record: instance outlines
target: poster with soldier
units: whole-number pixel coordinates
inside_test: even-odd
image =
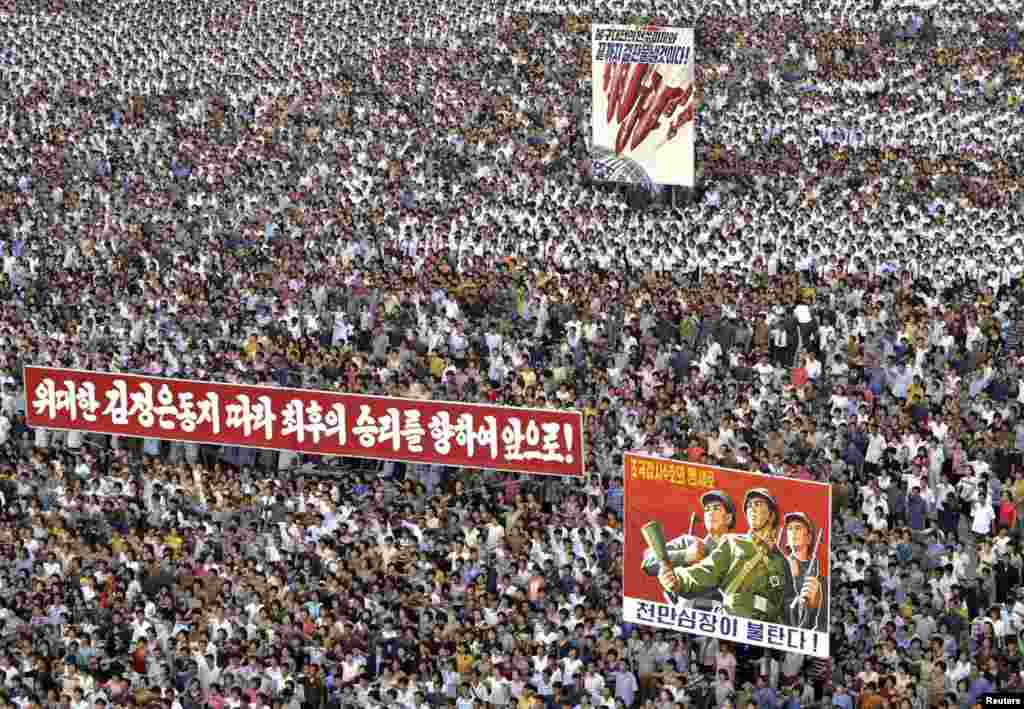
[[[624,621],[824,658],[829,657],[828,626],[831,492],[827,484],[628,453],[624,461],[625,539],[623,605]]]

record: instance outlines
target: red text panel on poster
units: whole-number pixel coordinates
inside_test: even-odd
[[[830,485],[635,454],[626,454],[624,462],[624,621],[824,658],[829,656],[829,613]]]
[[[223,383],[30,366],[24,369],[28,426],[202,443],[298,451],[305,453],[485,468],[564,476],[582,476],[584,468],[582,417],[579,411],[533,409]]]

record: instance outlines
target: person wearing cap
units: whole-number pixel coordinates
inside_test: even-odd
[[[703,494],[699,500],[704,512],[703,521],[707,535],[702,539],[690,534],[684,534],[669,541],[666,546],[672,566],[686,566],[697,562],[713,552],[725,535],[735,528],[735,506],[730,496],[721,490],[713,490]],[[652,550],[648,550],[643,561],[643,570],[649,575],[659,575],[660,565]]]
[[[748,533],[728,534],[710,555],[694,565],[663,570],[658,578],[666,590],[687,598],[717,590],[722,594],[722,609],[729,614],[759,621],[780,623],[785,621],[784,605],[786,568],[786,561],[775,545],[775,536],[779,518],[777,504],[773,495],[766,488],[753,488],[745,494],[743,507],[748,525]]]
[[[815,551],[815,526],[808,516],[801,512],[790,512],[784,516],[785,541],[783,551],[786,561],[786,610],[788,617],[788,624],[798,627],[818,630],[823,632],[827,626],[827,613],[824,609],[827,604],[822,602],[823,585],[820,576],[816,571],[819,565],[814,557]]]

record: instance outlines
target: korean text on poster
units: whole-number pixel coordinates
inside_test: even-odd
[[[28,426],[221,445],[290,450],[315,454],[441,464],[564,476],[582,476],[584,468],[582,416],[578,411],[518,408],[439,401],[370,396],[324,391],[244,385],[29,366],[24,371]]]
[[[695,178],[694,145],[698,104],[694,81],[694,32],[692,28],[616,25],[594,25],[592,33],[592,166],[595,180],[636,183],[647,186],[674,185],[693,187]]]
[[[624,462],[625,549],[624,554],[623,612],[625,621],[824,658],[829,656],[829,603],[830,487],[825,484],[627,453]]]

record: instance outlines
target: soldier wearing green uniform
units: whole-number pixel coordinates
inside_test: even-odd
[[[802,512],[792,512],[785,515],[784,520],[786,543],[782,550],[787,563],[786,592],[786,605],[789,625],[826,632],[828,623],[826,604],[822,602],[823,585],[816,556],[815,527],[810,518]]]
[[[691,565],[710,555],[731,530],[735,529],[735,506],[730,496],[721,490],[713,490],[701,495],[700,502],[703,512],[703,522],[707,535],[701,538],[691,534],[684,534],[667,542],[668,559],[672,567]],[[710,610],[721,603],[721,594],[718,589],[714,589],[693,599],[693,607]],[[661,573],[661,565],[652,549],[647,551],[642,562],[643,571],[652,577]],[[677,595],[666,591],[670,601],[676,603],[679,599]]]
[[[777,504],[770,492],[763,488],[753,488],[744,495],[744,509],[750,532],[743,534],[727,534],[710,555],[694,565],[665,569],[659,573],[659,579],[665,590],[687,598],[701,596],[715,589],[721,592],[723,610],[732,615],[758,621],[784,623],[786,619],[785,599],[786,561],[775,545],[779,518]]]

